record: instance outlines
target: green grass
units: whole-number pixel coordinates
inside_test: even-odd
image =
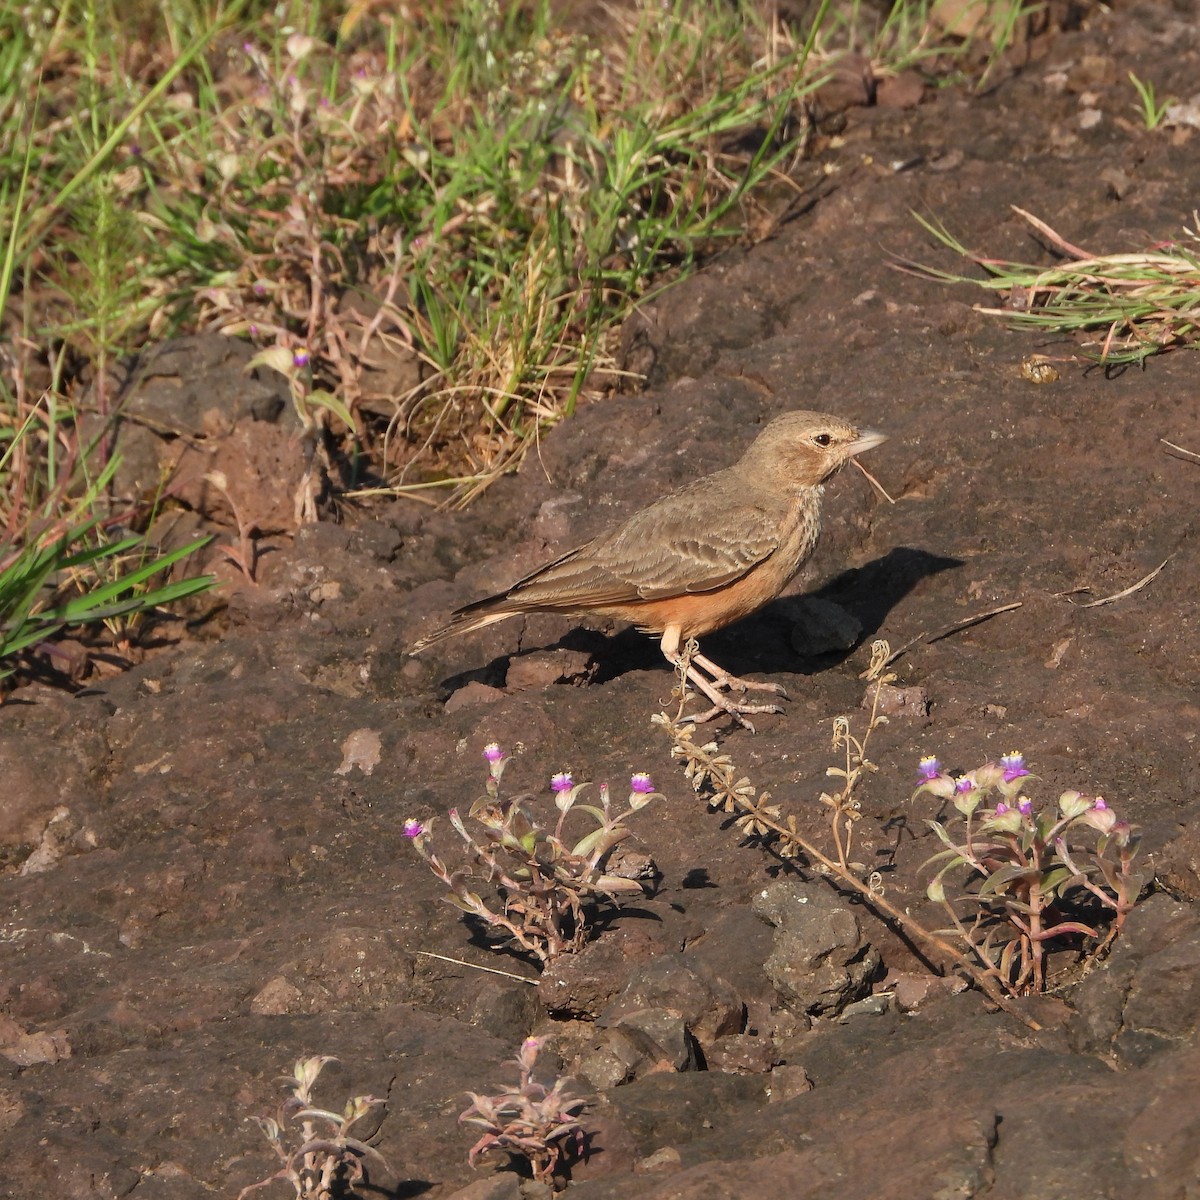
[[[899,264],[902,268],[948,284],[971,284],[1008,297],[1006,307],[975,306],[985,314],[1007,317],[1014,326],[1064,334],[1103,334],[1102,338],[1081,338],[1086,355],[1096,361],[1111,365],[1134,364],[1171,348],[1194,347],[1200,342],[1200,230],[1184,230],[1186,242],[1172,242],[1149,251],[1096,255],[1071,244],[1049,226],[1023,210],[1013,208],[1064,261],[1050,267],[986,257],[963,246],[942,224],[917,216],[918,220],[942,245],[984,269],[985,277],[976,278],[910,263]]]
[[[1176,103],[1176,98],[1171,96],[1159,100],[1152,82],[1140,79],[1134,72],[1130,71],[1128,77],[1134,88],[1137,95],[1137,102],[1133,107],[1141,119],[1146,130],[1152,131],[1158,128],[1166,117],[1168,108]]]
[[[112,564],[133,546],[83,559],[68,530],[98,548],[114,522],[106,434],[85,439],[78,428],[85,405],[103,420],[115,415],[108,368],[122,357],[172,333],[209,329],[252,341],[261,363],[285,374],[305,432],[304,455],[344,495],[411,494],[465,503],[522,460],[543,432],[586,399],[638,381],[621,377],[615,355],[619,325],[635,306],[682,277],[722,245],[768,235],[796,193],[788,175],[813,138],[807,99],[838,52],[865,52],[877,74],[914,68],[936,73],[976,52],[997,55],[1032,9],[1013,0],[994,0],[971,37],[945,37],[922,0],[888,6],[884,16],[853,0],[825,1],[805,30],[766,21],[752,0],[647,0],[567,28],[544,1],[469,0],[410,6],[250,0],[76,0],[40,8],[0,0],[0,229],[8,230],[0,286],[0,480],[0,514],[17,553],[56,547],[63,567],[47,572],[26,615],[54,610],[53,584],[69,571],[80,589],[110,584]],[[315,518],[315,481],[304,510]],[[71,507],[84,494],[95,512]]]

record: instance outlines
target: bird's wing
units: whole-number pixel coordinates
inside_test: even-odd
[[[779,549],[779,518],[743,502],[734,513],[706,514],[677,493],[636,514],[616,530],[573,551],[519,582],[506,595],[513,604],[553,608],[594,607],[712,591],[736,581]]]

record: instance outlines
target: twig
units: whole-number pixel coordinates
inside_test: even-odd
[[[894,505],[896,502],[890,495],[883,486],[856,458],[852,458],[851,461],[874,487],[889,503]]]
[[[1200,462],[1200,455],[1175,444],[1162,437],[1161,442],[1179,455],[1183,456],[1190,461]]]
[[[1085,609],[1092,608],[1111,603],[1128,596],[1140,590],[1155,578],[1165,567],[1174,556],[1174,553],[1141,579],[1128,587],[1108,596],[1087,602],[1078,602],[1071,599],[1071,592],[1056,593],[1057,597],[1066,598],[1072,605]],[[1090,589],[1073,589],[1077,591]]]
[[[995,616],[1021,607],[1024,603],[1019,601],[1002,605],[956,622],[925,638],[926,644],[932,644],[953,634],[987,620]]]
[[[479,971],[491,973],[534,986],[538,986],[538,980],[519,975],[495,968],[471,963],[466,961],[432,952],[417,950],[416,954],[455,964]]]
[[[927,644],[932,644],[962,630],[973,626],[1005,612],[1021,607],[1024,603],[1019,601],[999,606],[953,623],[932,634],[920,633],[901,646],[889,656],[884,665],[889,665],[898,659],[917,643],[923,641]],[[865,674],[859,677],[865,678]]]

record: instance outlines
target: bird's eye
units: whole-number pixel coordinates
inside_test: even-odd
[[[814,444],[822,448],[826,448],[830,446],[833,440],[832,436],[827,433],[821,433],[814,436],[812,440]]]

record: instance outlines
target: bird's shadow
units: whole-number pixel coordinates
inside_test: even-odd
[[[733,674],[775,673],[782,669],[805,675],[816,674],[845,660],[857,647],[878,632],[890,612],[921,580],[962,565],[962,560],[900,546],[858,568],[842,572],[808,597],[832,602],[847,612],[861,625],[861,632],[851,645],[825,653],[805,655],[793,646],[792,633],[804,619],[795,597],[781,597],[740,622],[704,637],[704,653]],[[535,636],[524,649],[567,649],[585,652],[598,663],[594,683],[605,683],[632,671],[666,669],[656,641],[628,626],[611,636],[579,625],[548,646],[539,645]],[[499,687],[503,686],[511,655],[502,655],[475,669],[449,677],[441,682],[448,694],[472,680]]]
[[[861,643],[869,641],[882,627],[890,611],[922,580],[962,565],[962,560],[902,546],[862,566],[842,572],[816,591],[802,597],[830,601],[846,611],[861,625],[861,632],[851,645],[825,653],[806,655],[794,647],[792,635],[804,617],[793,596],[776,599],[742,621],[704,637],[704,653],[734,675],[773,673],[782,669],[810,676],[845,661]],[[610,638],[585,629],[572,630],[555,645],[590,651],[600,665],[594,682],[601,683],[630,671],[662,668],[664,660],[656,642],[628,627]]]

